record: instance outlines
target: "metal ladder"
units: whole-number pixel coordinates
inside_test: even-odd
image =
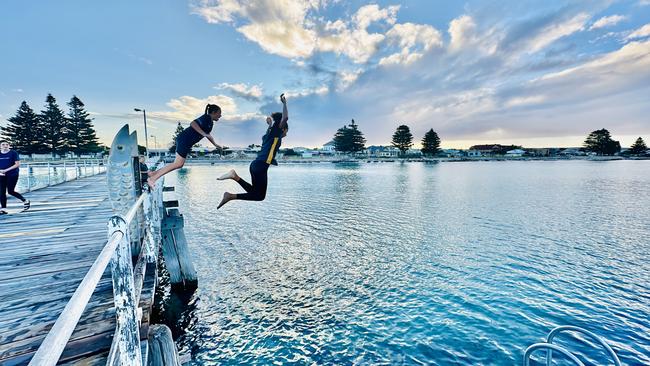
[[[554,338],[561,332],[570,331],[581,333],[590,337],[602,346],[609,355],[615,366],[621,366],[621,362],[615,353],[605,340],[592,332],[582,328],[574,326],[560,326],[555,328],[549,333],[545,342],[533,344],[526,349],[523,358],[523,366],[530,366],[530,357],[535,350],[546,349],[546,366],[551,366],[553,351],[556,351],[564,355],[579,366],[586,366],[576,356],[566,349],[552,343]]]

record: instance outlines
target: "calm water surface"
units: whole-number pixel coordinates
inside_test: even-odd
[[[554,326],[569,324],[585,327],[606,338],[626,365],[650,365],[650,161],[589,162],[584,160],[553,162],[506,162],[374,164],[339,166],[333,164],[289,165],[270,168],[268,196],[264,203],[232,202],[217,212],[216,207],[224,190],[241,192],[235,182],[218,182],[214,179],[226,170],[226,166],[194,166],[169,176],[167,182],[175,184],[186,221],[186,232],[199,276],[199,288],[179,325],[186,332],[178,339],[185,351],[193,355],[193,365],[239,364],[358,365],[406,364],[473,365],[519,365],[525,347],[542,340]],[[584,353],[583,360],[593,362],[604,355],[590,349],[588,340],[563,337],[559,342]],[[234,166],[244,177],[249,178],[247,165]]]

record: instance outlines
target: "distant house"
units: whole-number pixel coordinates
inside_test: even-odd
[[[421,156],[423,155],[421,150],[419,149],[410,149],[406,151],[406,155],[409,156]]]
[[[482,156],[481,151],[472,149],[465,151],[465,155],[468,157],[480,157]]]
[[[399,154],[399,149],[396,148],[391,146],[376,146],[372,145],[374,146],[370,146],[366,149],[367,155],[375,157],[397,157]]]
[[[335,145],[333,140],[330,141],[323,145],[322,150],[324,152],[334,153],[335,151]]]
[[[506,152],[506,156],[513,157],[520,157],[524,155],[525,153],[525,151],[521,149],[514,149]]]
[[[462,157],[463,153],[459,150],[455,149],[443,149],[441,152],[442,155],[448,157]]]
[[[585,152],[580,150],[580,148],[566,148],[558,153],[558,155],[567,156],[585,156],[586,154]]]

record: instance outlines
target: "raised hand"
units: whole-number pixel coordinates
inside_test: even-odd
[[[280,99],[283,104],[286,104],[286,98],[284,94],[284,93],[280,95]]]

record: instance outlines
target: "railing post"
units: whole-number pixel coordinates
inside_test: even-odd
[[[31,181],[32,165],[29,165],[27,169],[27,191],[30,192],[31,192]]]
[[[50,173],[50,162],[48,162],[47,165],[47,175],[48,173],[47,182],[47,183],[48,188],[51,184]]]
[[[75,180],[79,178],[79,171],[78,164],[77,160],[75,160]]]
[[[116,232],[121,232],[123,235],[111,260],[112,279],[116,317],[116,334],[119,351],[119,365],[128,365],[141,366],[139,323],[136,299],[128,224],[121,216],[112,216],[108,224],[108,234],[109,240]]]
[[[66,182],[67,180],[67,175],[66,162],[64,159],[63,164],[63,182]]]

